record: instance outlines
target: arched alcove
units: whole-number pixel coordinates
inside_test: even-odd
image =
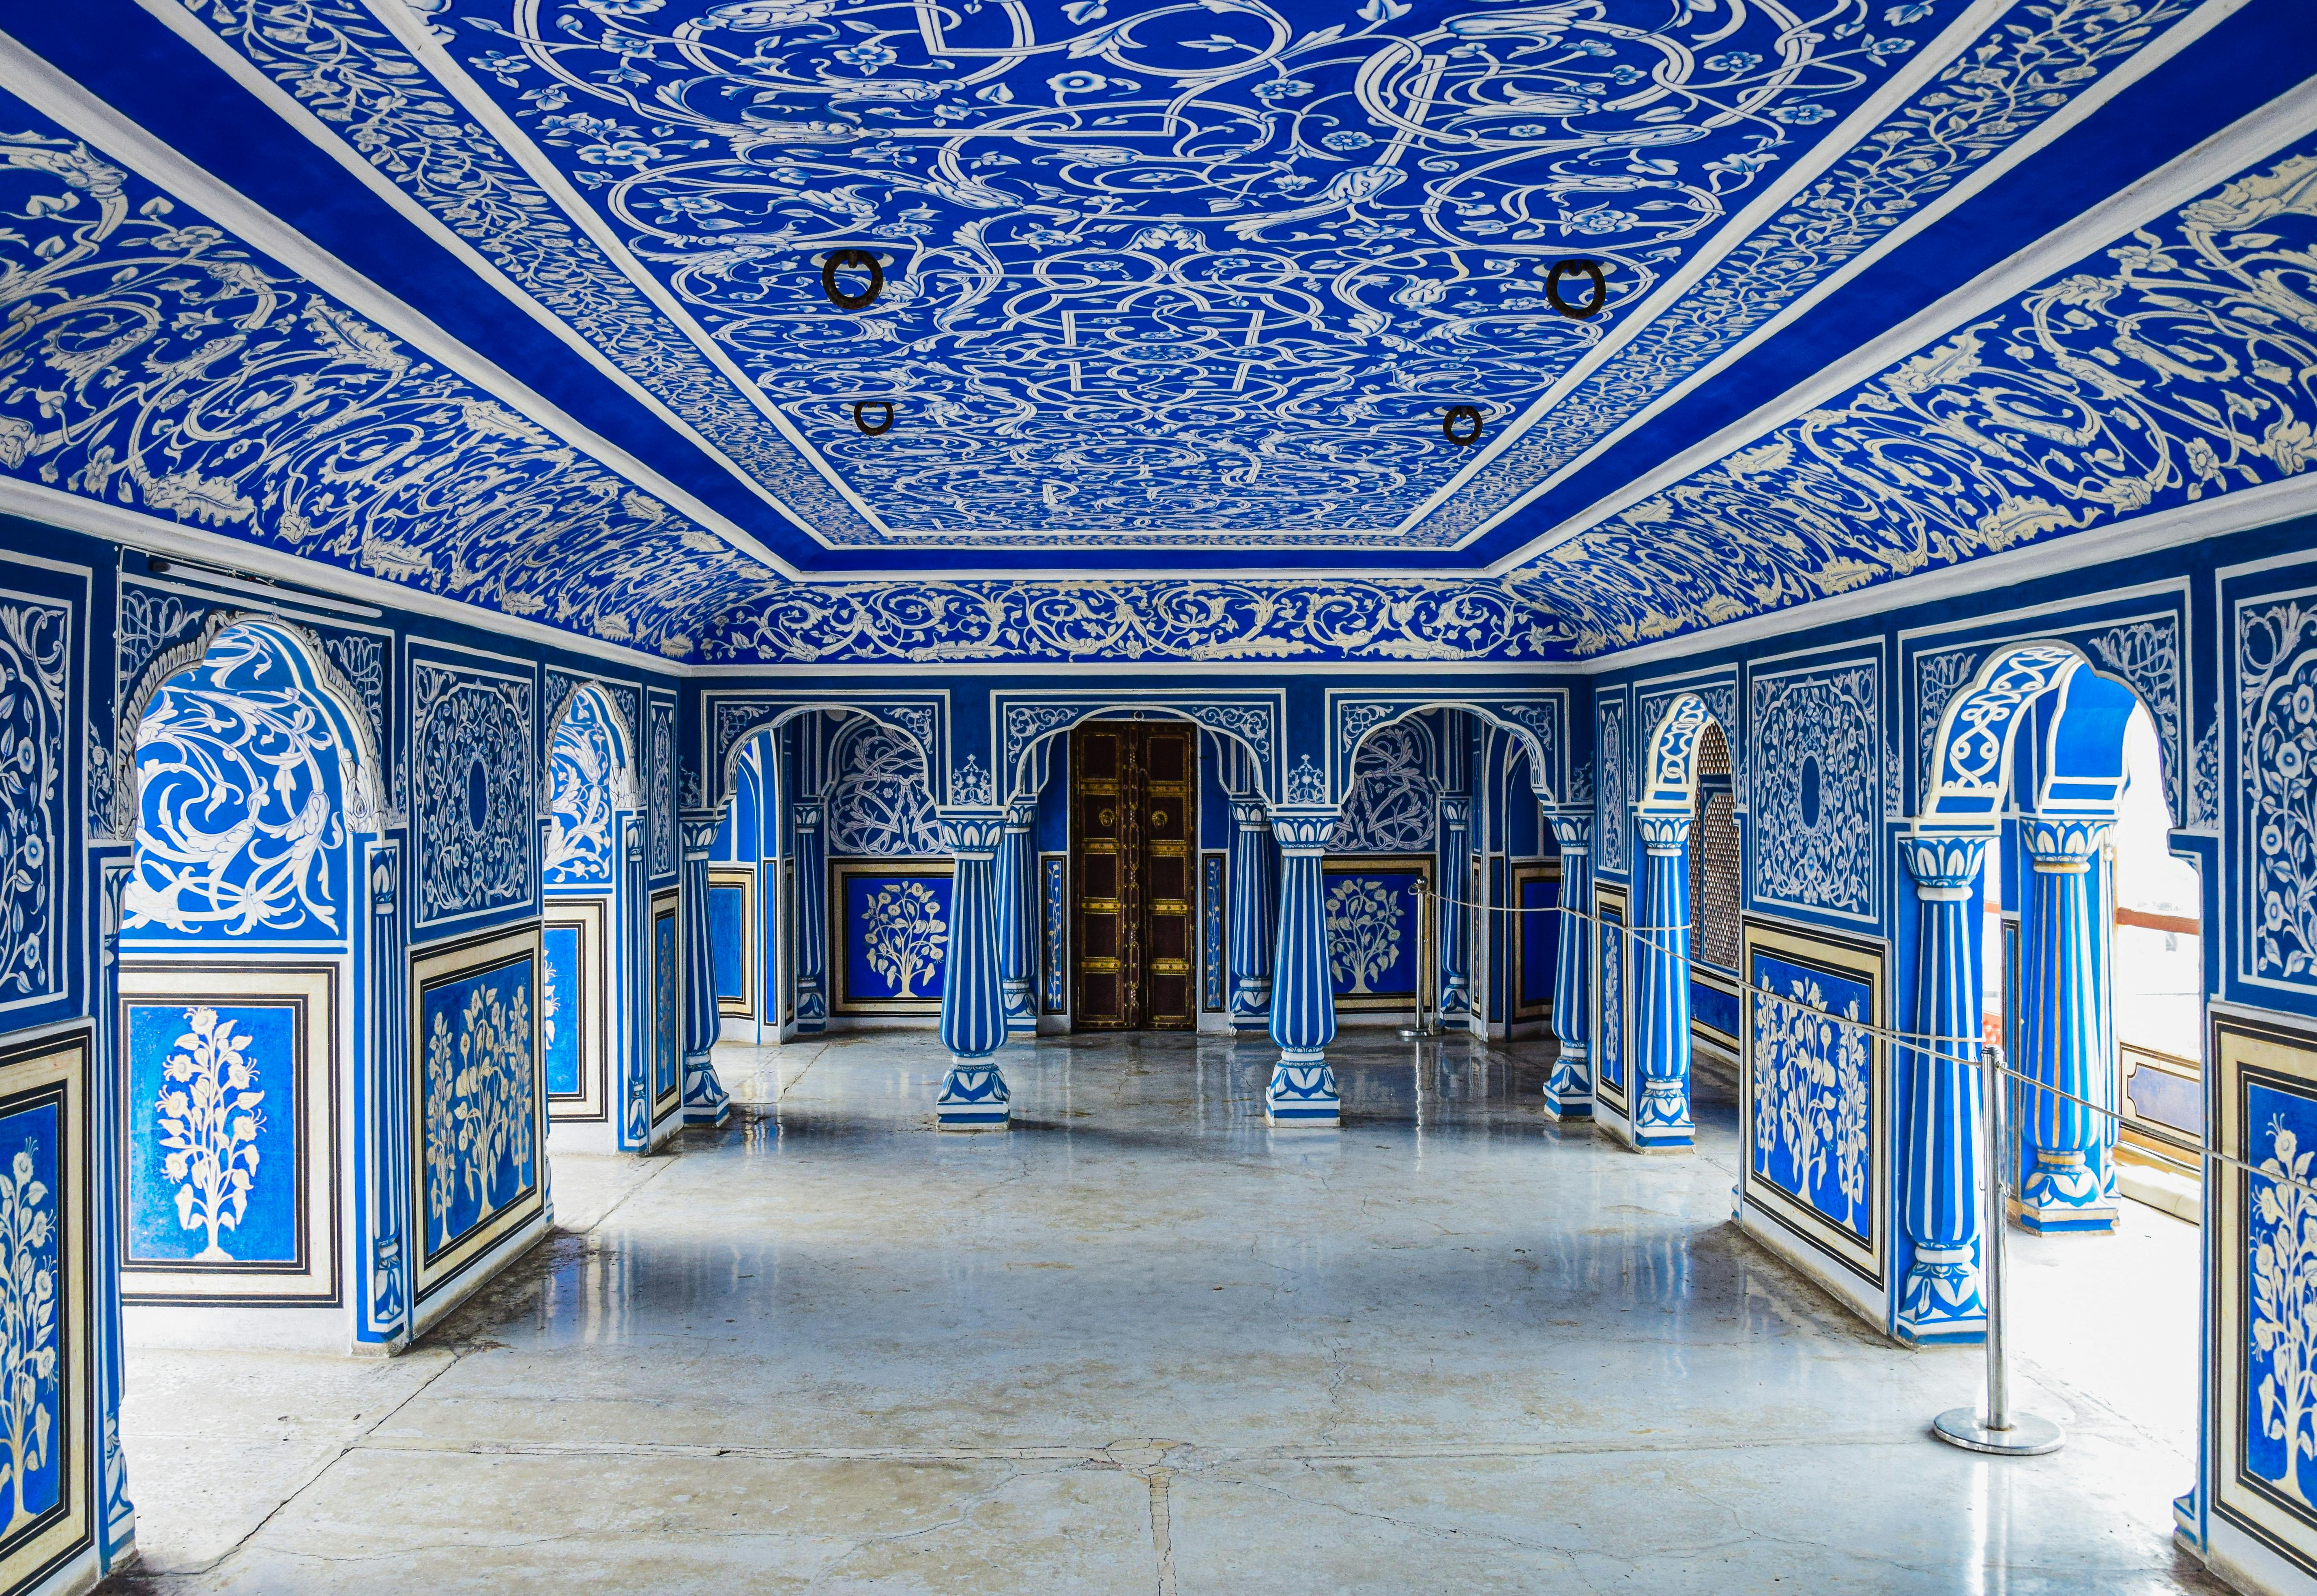
[[[343,1303],[348,1260],[339,1220],[353,1195],[338,1151],[371,1028],[349,1005],[369,956],[367,855],[379,807],[378,771],[361,711],[320,649],[298,628],[263,619],[217,617],[196,645],[157,668],[132,700],[135,838],[121,901],[119,1049],[124,1102],[122,1293],[133,1334],[174,1342],[300,1342],[343,1349],[353,1337]]]
[[[590,682],[572,691],[550,732],[547,767],[549,818],[542,854],[544,897],[539,1018],[551,1146],[559,1151],[608,1151],[648,1145],[653,1129],[644,1053],[636,1037],[645,990],[637,920],[640,886],[630,862],[631,845],[639,842],[640,785],[635,774],[636,733],[609,691]]]

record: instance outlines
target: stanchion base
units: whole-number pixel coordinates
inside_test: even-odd
[[[1440,1037],[1447,1034],[1437,1027],[1400,1027],[1397,1034],[1402,1039],[1425,1039]]]
[[[2013,1412],[2009,1428],[1999,1431],[1985,1427],[1981,1410],[1975,1407],[1960,1407],[1944,1412],[1933,1421],[1932,1431],[1941,1440],[1967,1450],[2002,1456],[2035,1456],[2051,1453],[2063,1447],[2066,1434],[2057,1423],[2031,1414]]]

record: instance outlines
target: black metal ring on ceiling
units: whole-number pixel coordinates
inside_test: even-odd
[[[852,408],[854,421],[857,429],[865,435],[879,436],[890,430],[895,422],[895,409],[891,400],[865,400],[854,402]],[[881,424],[872,427],[864,419],[863,411],[872,406],[881,407],[884,416]]]
[[[845,248],[831,252],[825,259],[821,273],[824,291],[832,303],[841,309],[850,311],[865,309],[881,294],[885,280],[881,264],[873,253],[862,248]],[[836,273],[840,267],[862,268],[869,272],[870,284],[865,292],[858,295],[847,294],[838,288]]]
[[[1549,271],[1544,290],[1547,299],[1557,312],[1568,318],[1587,319],[1597,315],[1606,306],[1607,291],[1605,273],[1599,262],[1588,259],[1565,259],[1554,263]],[[1589,303],[1582,308],[1574,307],[1562,298],[1560,288],[1562,276],[1574,273],[1588,277],[1594,291]]]
[[[1459,447],[1468,446],[1479,440],[1483,429],[1484,418],[1479,408],[1470,405],[1455,405],[1447,410],[1442,420],[1442,431],[1446,442]],[[1460,419],[1469,422],[1469,430],[1460,435],[1455,426]]]

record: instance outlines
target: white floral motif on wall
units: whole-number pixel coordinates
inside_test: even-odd
[[[615,818],[614,794],[620,763],[603,704],[593,689],[582,689],[572,696],[550,740],[549,763],[550,824],[547,835],[541,875],[549,885],[608,884],[613,881]]]
[[[939,969],[947,948],[948,928],[935,892],[919,882],[893,882],[881,886],[864,903],[862,914],[865,955],[869,967],[890,984],[894,997],[915,996],[917,982],[929,981]]]
[[[1873,666],[1858,665],[1820,673],[1754,677],[1751,685],[1752,767],[1751,781],[1753,892],[1756,898],[1854,915],[1874,914],[1874,865],[1881,769],[1878,677]]]
[[[0,1487],[7,1490],[10,1507],[5,1530],[12,1533],[33,1515],[26,1489],[31,1476],[45,1470],[52,1460],[59,1421],[56,1259],[57,1216],[49,1187],[38,1179],[31,1146],[19,1146],[7,1173],[0,1176]]]
[[[13,1000],[50,995],[61,988],[58,882],[63,870],[65,720],[70,613],[61,605],[0,602],[0,998]]]
[[[1863,1031],[1829,1018],[1827,996],[1819,981],[1788,977],[1784,994],[1754,997],[1751,1054],[1755,1170],[1847,1228],[1860,1231],[1867,1192],[1871,1141],[1868,1039]],[[1860,1004],[1853,999],[1840,1011],[1849,1019],[1860,1019]]]
[[[206,1230],[207,1245],[194,1259],[201,1262],[230,1261],[230,1254],[220,1245],[219,1232],[235,1230],[245,1213],[260,1166],[259,1138],[265,1124],[261,1106],[265,1096],[247,1053],[254,1038],[238,1033],[212,1009],[202,1007],[187,1011],[188,1030],[178,1037],[163,1070],[164,1086],[155,1106],[158,1143],[166,1152],[164,1173],[176,1187],[174,1201],[181,1227]]]
[[[421,663],[415,668],[414,794],[421,922],[525,901],[532,896],[530,874],[534,825],[531,683]]]
[[[1329,890],[1324,907],[1331,971],[1337,979],[1350,982],[1349,991],[1363,994],[1371,992],[1373,983],[1399,963],[1403,937],[1400,910],[1386,883],[1373,878],[1350,877],[1340,881]]]
[[[944,852],[935,805],[926,784],[923,755],[914,742],[888,727],[856,718],[839,742],[834,758],[835,775],[825,797],[828,850],[835,856],[920,856]]]
[[[1436,844],[1438,786],[1427,770],[1429,744],[1425,730],[1412,721],[1403,721],[1369,734],[1360,744],[1353,767],[1353,781],[1329,844],[1330,851],[1339,853],[1411,853],[1430,851]]]
[[[2282,1472],[2267,1477],[2304,1508],[2313,1505],[2301,1480],[2303,1460],[2317,1458],[2317,1199],[2304,1185],[2285,1185],[2281,1181],[2311,1182],[2317,1150],[2303,1151],[2294,1130],[2275,1119],[2268,1125],[2269,1151],[2259,1168],[2277,1179],[2250,1181],[2253,1211],[2248,1228],[2251,1322],[2248,1376],[2257,1376],[2258,1422],[2266,1439],[2283,1443]]]
[[[2240,607],[2235,616],[2240,801],[2245,804],[2241,832],[2249,853],[2245,894],[2251,922],[2241,930],[2253,975],[2317,987],[2317,607],[2307,596]]]

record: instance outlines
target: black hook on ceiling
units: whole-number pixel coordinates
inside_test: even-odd
[[[890,430],[895,422],[895,408],[890,399],[856,401],[851,408],[855,427],[863,434],[869,436],[879,436]],[[872,426],[864,419],[864,410],[872,406],[881,407],[884,415],[881,424]]]
[[[1460,404],[1448,408],[1442,419],[1442,432],[1447,443],[1458,447],[1469,446],[1478,441],[1483,430],[1484,418],[1479,408],[1471,405]],[[1461,421],[1469,423],[1469,430],[1460,433],[1456,425]]]
[[[1559,314],[1570,319],[1588,319],[1598,314],[1606,306],[1607,292],[1606,274],[1599,262],[1588,259],[1573,258],[1555,262],[1549,270],[1544,291],[1548,300]],[[1589,279],[1593,291],[1589,302],[1581,308],[1573,306],[1561,295],[1561,282],[1563,277],[1572,273],[1580,274]]]
[[[845,248],[831,252],[825,259],[820,275],[826,296],[840,309],[851,311],[865,309],[881,295],[885,282],[882,265],[872,252],[860,248]],[[856,295],[845,293],[838,287],[836,274],[840,267],[866,269],[871,281],[865,292]]]

